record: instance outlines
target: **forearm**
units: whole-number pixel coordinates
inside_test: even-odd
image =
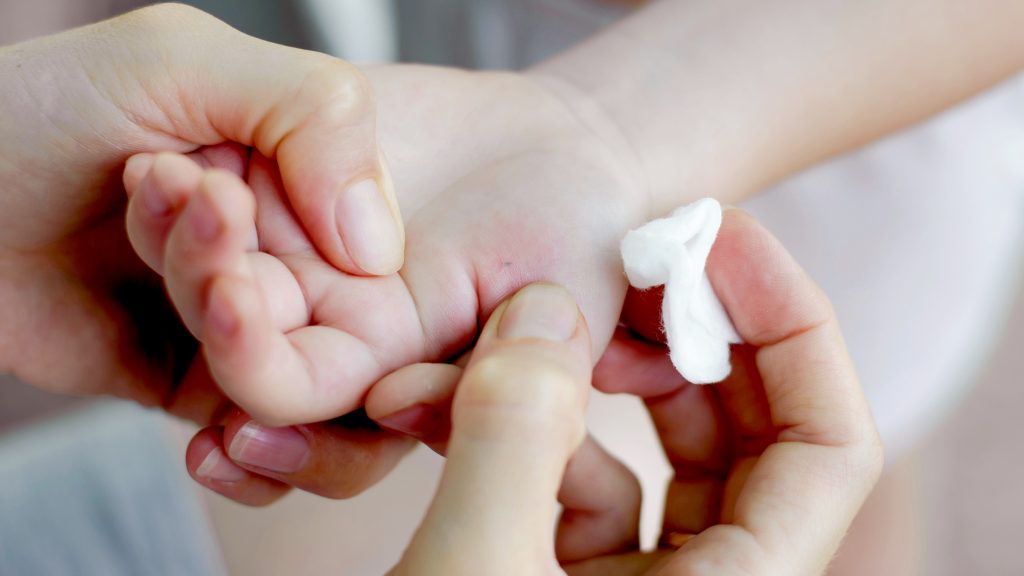
[[[929,116],[997,82],[1024,66],[1024,3],[1008,0],[978,0],[970,3],[953,0],[875,0],[849,1],[665,0],[649,6],[575,48],[533,69],[530,73],[563,79],[597,105],[618,129],[633,152],[656,212],[662,212],[696,193],[735,200],[819,160],[850,149]]]

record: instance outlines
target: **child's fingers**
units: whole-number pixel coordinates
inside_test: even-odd
[[[189,473],[196,481],[207,488],[235,501],[252,506],[264,506],[270,504],[284,496],[291,488],[287,485],[262,475],[248,471],[234,463],[226,454],[223,443],[224,428],[217,426],[203,429],[193,437],[186,451],[186,466]]]
[[[567,464],[562,485],[558,493],[558,501],[563,507],[556,534],[556,556],[560,562],[574,562],[598,556],[635,550],[639,548],[639,528],[642,493],[639,481],[629,468],[605,450],[589,434]]]
[[[366,399],[365,409],[368,416],[383,427],[412,437],[424,443],[440,454],[444,454],[451,428],[450,411],[456,387],[463,371],[460,367],[448,364],[419,363],[406,366],[386,376],[371,388]]]
[[[126,219],[129,238],[138,255],[158,274],[163,274],[164,249],[168,234],[181,210],[197,190],[207,169],[214,168],[225,170],[240,177],[244,174],[248,163],[248,151],[243,147],[233,142],[207,147],[185,155],[176,153],[138,154],[127,161],[123,177],[126,190],[130,198]],[[249,244],[252,249],[256,248],[255,226],[252,226]]]
[[[251,193],[242,181],[227,172],[214,170],[203,173],[198,187],[176,220],[167,238],[164,251],[165,279],[168,291],[186,326],[201,339],[204,313],[204,299],[210,283],[215,276],[225,274],[252,280],[253,276],[246,252],[249,243],[255,215],[255,204]]]
[[[133,157],[127,165],[124,176],[126,189],[131,196],[127,210],[126,221],[129,238],[135,251],[146,264],[157,273],[164,275],[164,247],[167,236],[182,208],[196,191],[203,178],[204,171],[199,165],[183,155],[168,153],[154,155],[146,154]]]

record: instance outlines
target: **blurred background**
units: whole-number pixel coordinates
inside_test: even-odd
[[[1020,288],[1024,231],[1024,187],[1000,202],[963,202],[978,188],[1024,186],[1022,148],[995,155],[990,151],[1024,143],[1024,88],[1018,79],[925,125],[804,173],[760,195],[745,206],[766,223],[812,272],[833,299],[892,455],[887,478],[865,513],[885,516],[886,546],[855,533],[842,559],[902,556],[900,575],[1024,574],[1024,560],[1016,542],[1024,530],[1024,494],[1017,488],[1024,473],[1024,420],[1018,416],[1024,404],[1024,297]],[[339,503],[295,492],[270,508],[251,510],[199,489],[184,472],[184,446],[194,428],[154,412],[116,401],[57,398],[0,375],[0,574],[381,574],[396,561],[429,502],[443,462],[430,451],[418,449],[385,481],[357,498]],[[276,42],[330,52],[363,63],[408,61],[478,68],[521,68],[574,44],[625,14],[636,2],[601,0],[205,0],[190,2],[250,34]],[[639,404],[628,398],[598,397],[590,416],[598,438],[642,475],[646,489],[662,489],[668,471]],[[0,0],[0,46],[99,20],[148,3],[131,0]],[[944,202],[990,214],[992,227],[966,239],[954,220],[933,222],[951,242],[948,247],[906,232],[930,204]],[[942,284],[952,296],[944,313],[916,304],[914,292]],[[957,273],[957,262],[981,258],[1001,272],[986,279]],[[645,540],[650,542],[658,523],[659,496],[645,500]],[[885,259],[891,242],[913,246],[920,259]],[[871,257],[870,264],[844,257],[853,245]]]

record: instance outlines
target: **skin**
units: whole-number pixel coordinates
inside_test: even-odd
[[[134,255],[124,232],[125,196],[119,180],[124,161],[133,153],[160,150],[205,154],[204,147],[231,142],[261,150],[281,172],[297,215],[330,262],[349,273],[392,272],[401,266],[401,242],[390,261],[378,262],[368,271],[355,262],[334,218],[325,218],[319,207],[336,205],[351,186],[369,177],[380,179],[383,201],[397,210],[377,147],[372,100],[364,77],[347,63],[318,54],[273,45],[243,35],[196,9],[164,4],[78,30],[0,49],[0,105],[9,112],[0,132],[0,280],[0,369],[49,390],[80,394],[114,394],[149,404],[165,404],[195,352],[196,344],[181,327],[155,276]],[[402,234],[395,211],[387,223],[398,238]],[[321,145],[325,141],[351,143],[342,150]],[[279,70],[273,82],[265,82],[265,70]],[[181,43],[184,33],[192,35],[194,42]]]
[[[531,280],[548,279],[567,285],[581,302],[598,352],[611,336],[625,290],[611,254],[624,229],[694,194],[710,192],[733,200],[805,164],[913,121],[996,81],[1021,65],[1019,51],[1013,49],[1021,11],[1010,2],[960,15],[955,5],[860,3],[852,19],[835,2],[814,10],[797,3],[777,12],[778,26],[762,25],[768,15],[722,3],[660,2],[586,45],[523,76],[384,70],[371,80],[381,95],[383,148],[393,163],[411,166],[395,177],[408,222],[421,222],[413,242],[436,267],[408,265],[398,281],[385,277],[373,288],[352,288],[371,300],[386,292],[394,296],[382,310],[393,320],[348,327],[351,302],[326,305],[327,342],[348,341],[352,373],[332,382],[336,358],[322,362],[320,371],[291,363],[300,394],[230,380],[232,360],[260,359],[259,349],[211,347],[205,326],[212,293],[229,302],[256,303],[265,322],[252,333],[281,343],[290,319],[313,318],[309,303],[302,315],[293,283],[315,273],[283,273],[281,310],[269,309],[256,277],[258,265],[231,271],[215,291],[205,285],[225,269],[200,259],[199,278],[167,281],[189,327],[199,337],[229,399],[213,383],[205,362],[190,363],[195,344],[179,327],[151,277],[128,252],[120,227],[123,210],[114,174],[132,152],[170,150],[188,154],[204,168],[221,167],[219,190],[233,187],[242,208],[261,192],[254,173],[285,197],[317,253],[310,259],[328,262],[346,278],[371,271],[355,266],[333,214],[337,190],[350,188],[372,172],[390,202],[389,181],[371,137],[353,137],[351,148],[336,145],[370,125],[352,118],[352,99],[340,98],[343,121],[321,122],[318,95],[354,92],[350,68],[307,53],[280,50],[238,35],[188,9],[165,6],[101,28],[4,50],[2,77],[23,89],[7,109],[27,109],[3,140],[4,227],[0,297],[8,323],[0,340],[0,367],[53,390],[123,394],[225,429],[205,432],[206,452],[233,444],[233,401],[270,424],[330,417],[356,405],[374,377],[406,362],[454,356],[474,339],[477,326],[503,297]],[[364,474],[332,460],[359,462],[373,462],[365,476],[370,484],[409,443],[345,422],[301,429],[318,454],[338,438],[349,439],[345,449],[312,457],[298,474],[257,474],[263,503],[277,496],[286,482],[327,493],[340,477]],[[844,23],[844,47],[870,36],[872,53],[841,51],[856,65],[844,67],[830,52],[788,42],[787,26],[815,18]],[[304,70],[293,59],[333,72],[273,84],[303,91],[297,117],[254,79],[268,70]],[[913,74],[895,75],[911,59],[933,52],[947,56],[939,90]],[[178,52],[180,37],[168,23],[223,42]],[[398,343],[382,363],[373,353],[381,331],[395,329]],[[39,94],[81,94],[83,86],[90,97],[41,109]],[[951,32],[968,33],[971,52],[950,54],[945,40]],[[144,72],[119,76],[125,66],[86,66],[86,79],[72,73],[85,63],[128,62]],[[280,146],[295,126],[332,128]],[[135,161],[139,186],[159,163],[144,157]],[[757,25],[756,42],[734,42],[723,30],[743,31]],[[790,105],[794,86],[815,86],[799,107]],[[179,102],[171,97],[181,85],[207,97]],[[233,235],[234,247],[211,256],[237,255],[252,247]],[[213,51],[226,63],[211,70],[198,65]],[[456,257],[425,253],[429,246],[456,247]],[[662,75],[650,75],[646,62],[672,62]],[[698,36],[677,33],[680,21],[709,33]],[[134,297],[146,286],[154,296],[125,303],[125,286]],[[42,336],[32,330],[42,317],[55,330]],[[855,99],[855,115],[828,114]],[[608,69],[637,75],[607,83]],[[222,147],[228,140],[259,150],[252,161],[246,148]],[[477,226],[450,227],[459,212]],[[416,289],[437,298],[410,304]],[[755,106],[748,98],[752,84],[762,90]],[[349,480],[341,496],[357,491],[361,482]],[[64,170],[52,171],[53,158],[68,159]],[[803,56],[813,58],[808,67],[789,68]],[[735,71],[728,83],[718,79],[722,68]],[[417,336],[415,322],[431,327],[428,335]],[[873,21],[904,23],[879,31]],[[160,83],[166,78],[189,80],[175,87]],[[847,86],[883,86],[860,94]],[[302,350],[288,341],[282,357]],[[287,249],[269,256],[284,265]],[[226,185],[232,171],[247,179]],[[708,111],[730,110],[727,121]],[[205,71],[182,79],[181,69]],[[373,159],[353,168],[351,158]],[[526,239],[510,247],[507,235]],[[516,213],[533,219],[500,220]],[[886,106],[897,97],[906,107]],[[200,186],[183,186],[193,196]]]
[[[643,396],[675,474],[669,487],[664,519],[662,549],[641,554],[635,541],[638,499],[631,496],[630,472],[606,469],[579,482],[580,470],[595,462],[583,442],[583,409],[590,376],[583,320],[567,341],[502,338],[502,326],[523,293],[557,288],[531,286],[493,313],[464,371],[436,378],[450,383],[451,421],[444,439],[448,460],[437,494],[421,526],[392,574],[476,574],[485,567],[488,574],[786,574],[822,574],[881,470],[883,450],[827,299],[777,242],[749,216],[727,211],[720,236],[707,266],[710,279],[746,343],[735,351],[733,375],[715,387],[690,385],[674,372],[662,345],[639,336],[658,324],[658,295],[632,293],[624,318],[633,330],[619,333],[592,375],[597,388]],[[407,398],[442,403],[434,386],[424,386],[426,366],[395,372],[381,387],[403,389]],[[605,493],[595,478],[611,478],[616,488]],[[535,321],[552,324],[551,307],[545,307]],[[556,496],[563,507],[560,523],[552,525]],[[591,533],[580,527],[616,517]],[[573,499],[579,494],[591,498],[585,505]]]
[[[630,187],[629,164],[543,84],[519,75],[466,73],[449,69],[401,66],[368,70],[381,110],[380,141],[391,166],[409,240],[405,268],[397,275],[373,279],[343,273],[325,261],[287,207],[277,173],[256,154],[247,160],[245,149],[217,149],[198,159],[165,154],[137,157],[129,165],[124,180],[129,193],[128,230],[139,255],[165,277],[168,292],[190,330],[202,343],[206,362],[193,365],[172,405],[205,407],[194,419],[216,426],[199,434],[188,454],[189,469],[205,486],[250,503],[265,503],[280,495],[286,483],[331,496],[350,495],[380,475],[367,472],[368,482],[353,482],[350,451],[382,459],[367,468],[386,469],[408,448],[408,439],[385,434],[369,447],[342,442],[333,456],[312,456],[308,467],[279,474],[253,461],[234,462],[265,477],[224,482],[195,473],[212,450],[231,455],[236,433],[252,416],[263,425],[317,422],[361,407],[370,385],[394,370],[411,363],[446,360],[460,354],[475,339],[480,324],[505,297],[530,281],[549,280],[567,286],[577,297],[592,329],[595,353],[603,349],[613,333],[625,288],[617,257],[617,237],[648,218],[647,197]],[[346,428],[304,424],[294,429],[319,448],[332,436],[349,434]],[[197,239],[189,215],[212,215],[221,231],[216,239],[205,243]],[[238,329],[222,335],[211,322],[215,305],[224,307]],[[175,208],[155,218],[144,209],[154,195]],[[450,141],[477,152],[469,155],[438,154]],[[498,94],[517,101],[517,106],[499,109],[488,104]],[[541,205],[559,208],[550,214],[536,210]],[[574,209],[582,197],[591,210]],[[506,136],[495,143],[489,135],[500,132]]]
[[[614,325],[624,289],[611,255],[623,231],[633,224],[704,194],[734,202],[795,171],[922,119],[999,81],[1024,66],[1018,31],[1024,21],[1020,3],[993,1],[965,12],[956,2],[772,3],[666,0],[648,5],[584,43],[518,76],[500,75],[503,88],[488,90],[496,76],[414,68],[382,69],[369,74],[380,96],[383,146],[394,162],[405,167],[396,179],[403,209],[414,211],[409,222],[435,220],[429,231],[410,236],[410,246],[449,246],[464,242],[475,255],[462,256],[463,277],[478,279],[476,294],[456,295],[460,282],[432,292],[451,295],[454,304],[440,303],[441,323],[431,311],[432,299],[416,297],[417,309],[438,348],[429,347],[413,361],[453,355],[473,336],[469,318],[474,305],[479,320],[504,296],[530,280],[546,279],[562,283],[575,293],[594,332],[595,353],[600,353]],[[441,216],[430,206],[431,191],[443,186],[456,183],[444,196],[463,208]],[[516,145],[523,142],[551,160],[552,169],[525,168],[530,156]],[[558,244],[559,230],[571,229],[592,248]],[[575,207],[609,207],[596,226]],[[566,105],[571,118],[549,116],[548,96]],[[410,293],[417,293],[419,277],[402,271]],[[617,182],[618,193],[601,194],[602,181]],[[486,179],[485,192],[473,191],[473,175]],[[551,250],[539,249],[533,238],[556,242]],[[485,230],[471,239],[474,222],[488,222]],[[432,166],[426,180],[417,174],[416,164]],[[497,212],[521,216],[512,223],[494,217]],[[511,273],[496,268],[495,261],[512,263]],[[430,272],[438,278],[451,277],[442,266]],[[260,411],[257,415],[277,424],[283,420]],[[537,202],[525,211],[515,198]],[[597,150],[597,162],[587,159],[587,150]],[[552,192],[537,193],[549,179]],[[418,258],[411,258],[407,271],[415,271]],[[590,183],[586,174],[606,174]],[[528,239],[513,244],[505,236]],[[557,178],[535,177],[557,171]],[[530,261],[521,273],[515,264]],[[538,136],[519,140],[521,132]],[[437,153],[455,147],[458,154]],[[228,393],[244,405],[245,397]],[[575,198],[562,204],[563,193]],[[474,206],[472,198],[488,199]]]

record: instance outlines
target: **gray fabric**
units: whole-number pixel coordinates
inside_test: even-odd
[[[0,574],[14,576],[48,575],[118,576],[171,575],[210,576],[225,574],[213,535],[196,494],[197,488],[184,472],[182,449],[172,439],[165,416],[127,403],[110,401],[90,406],[65,417],[21,429],[0,439]]]

